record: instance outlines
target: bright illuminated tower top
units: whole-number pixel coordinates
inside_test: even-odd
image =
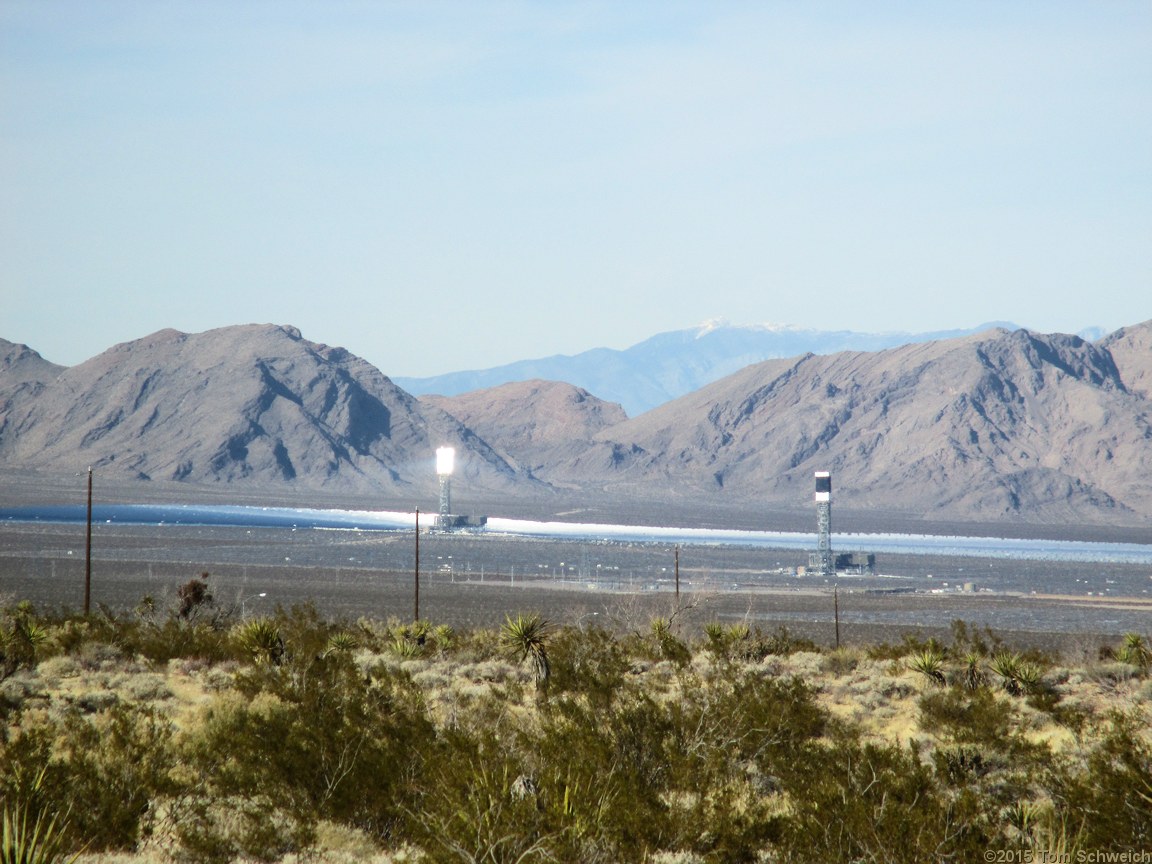
[[[454,472],[455,449],[451,447],[441,447],[436,450],[436,473],[440,476],[450,475]]]

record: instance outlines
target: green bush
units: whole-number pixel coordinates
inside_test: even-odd
[[[237,674],[235,696],[221,698],[210,706],[197,729],[184,737],[182,755],[212,795],[225,799],[263,797],[272,810],[293,821],[293,832],[305,838],[318,819],[346,823],[381,839],[392,835],[403,814],[404,793],[432,731],[420,696],[408,676],[382,668],[373,669],[367,679],[346,652],[310,655],[290,653],[291,660],[280,666],[259,666]]]
[[[85,845],[92,851],[134,849],[157,826],[154,802],[174,793],[171,775],[175,757],[170,745],[171,723],[152,709],[119,704],[88,717],[71,710],[57,720],[45,719],[25,724],[20,736],[0,750],[0,775],[5,776],[4,796],[27,801],[40,813],[69,813],[69,818],[59,829],[61,836],[75,848]],[[31,795],[30,777],[40,777]]]
[[[1152,849],[1152,747],[1147,736],[1146,720],[1129,714],[1113,713],[1107,720],[1105,733],[1089,754],[1083,771],[1066,765],[1061,772],[1054,796],[1062,813],[1076,826],[1081,848],[1142,851]]]
[[[933,773],[912,749],[861,743],[848,737],[833,743],[809,742],[795,759],[781,766],[783,785],[797,806],[784,824],[783,848],[778,860],[792,862],[867,861],[915,864],[929,860],[979,861],[990,840],[985,821],[971,796],[951,796],[938,784]]]

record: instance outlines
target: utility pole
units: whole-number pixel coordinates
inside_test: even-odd
[[[419,521],[420,512],[418,506],[415,511],[415,560],[414,583],[414,622],[418,622],[420,617],[419,604],[419,584],[420,562],[420,553],[419,536],[420,532]]]
[[[834,585],[834,607],[835,629],[835,646],[838,650],[841,644],[840,633],[840,624],[838,604],[838,586]]]
[[[674,551],[675,588],[675,597],[677,608],[679,608],[680,594],[679,563],[679,546],[676,544]]]
[[[91,563],[92,529],[93,485],[93,469],[89,466],[88,471],[87,502],[86,552],[84,605],[83,610],[86,618],[90,613],[91,595]]]

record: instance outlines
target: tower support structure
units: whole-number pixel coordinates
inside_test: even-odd
[[[445,528],[449,526],[451,511],[451,474],[438,474],[439,486],[439,527]]]
[[[451,447],[439,447],[436,452],[436,468],[439,484],[439,507],[436,527],[442,530],[450,530],[453,522],[451,511],[451,476],[454,470],[455,456],[455,450]]]
[[[817,550],[810,554],[809,569],[818,575],[829,577],[836,575],[835,558],[832,550],[831,537],[831,474],[827,471],[816,471],[815,476],[815,498],[817,521]]]

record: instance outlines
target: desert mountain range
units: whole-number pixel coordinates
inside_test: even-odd
[[[0,340],[0,470],[74,473],[89,464],[126,479],[180,481],[242,488],[263,485],[381,495],[435,495],[434,449],[447,444],[458,448],[456,484],[488,499],[610,495],[642,502],[722,502],[802,508],[810,506],[813,470],[832,470],[841,506],[933,519],[1142,526],[1152,523],[1152,325],[1152,320],[1088,342],[1077,336],[1004,329],[871,351],[806,354],[756,363],[635,417],[573,383],[538,380],[512,383],[452,396],[412,396],[371,365],[343,349],[310,342],[291,326],[245,325],[192,334],[166,330],[115,347],[75,367],[54,366],[28,347]]]
[[[423,378],[399,377],[393,381],[413,395],[457,395],[513,382],[548,380],[567,382],[620,405],[633,417],[759,362],[811,353],[823,355],[851,350],[873,351],[913,343],[955,338],[999,327],[1014,331],[1018,326],[1005,322],[988,323],[977,328],[915,333],[873,333],[817,330],[770,324],[736,325],[717,319],[696,327],[660,333],[622,350],[596,348],[573,355],[560,355],[520,361],[488,369],[463,371]]]

